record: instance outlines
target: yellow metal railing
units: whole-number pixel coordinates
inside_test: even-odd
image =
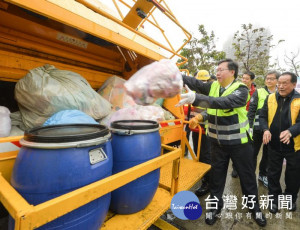
[[[75,0],[78,2],[97,13],[98,13],[107,18],[115,22],[129,30],[135,33],[154,44],[158,46],[171,53],[170,59],[177,56],[185,61],[176,64],[179,66],[187,62],[186,58],[179,54],[179,51],[191,40],[192,36],[179,22],[174,15],[164,0],[155,1],[155,0],[148,1],[149,0],[144,0],[152,3],[153,7],[144,19],[139,23],[138,28],[133,28],[112,15],[97,7],[90,2],[86,0]],[[181,29],[186,37],[183,44],[176,51],[173,47],[171,43],[165,34],[164,31],[158,23],[153,14],[154,10],[157,8],[174,23]],[[159,30],[162,34],[169,46],[168,47],[160,43],[141,32],[138,29],[142,27],[145,21],[149,22]],[[113,0],[114,6],[116,7],[117,11],[122,19],[124,19],[124,15],[123,15],[119,5],[116,0]],[[133,7],[124,0],[117,1],[121,3],[130,9]],[[131,0],[135,3],[142,0]],[[153,21],[149,20],[150,15]]]
[[[15,220],[15,229],[34,229],[41,226],[82,206],[116,189],[144,175],[173,161],[173,168],[171,182],[170,194],[173,195],[177,193],[179,172],[179,162],[181,153],[181,149],[176,149],[162,144],[162,148],[170,151],[168,153],[126,170],[73,191],[43,203],[34,206],[29,204],[3,177],[0,169],[0,200],[10,214]]]
[[[190,74],[189,70],[187,69],[180,69],[180,72],[185,72],[188,77]]]
[[[17,141],[18,141],[24,137],[22,136],[12,136],[10,137],[4,137],[0,138],[0,143],[12,142]]]
[[[189,141],[186,136],[186,132],[185,131],[183,132],[182,141],[182,148],[183,154],[185,151],[185,144],[188,148],[189,152],[190,152],[192,157],[194,161],[199,161],[200,157],[200,151],[202,135],[201,126],[199,125],[197,125],[197,127],[199,131],[198,144],[197,148],[197,152],[195,153],[191,147],[189,143]],[[183,121],[183,123],[188,125],[190,123],[187,121]]]

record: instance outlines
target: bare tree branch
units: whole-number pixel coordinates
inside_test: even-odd
[[[299,76],[300,66],[300,57],[298,61],[297,59],[298,57],[300,52],[299,48],[298,48],[296,53],[292,52],[290,52],[290,55],[288,55],[285,53],[284,57],[284,61],[286,65],[290,68],[290,70],[296,74],[298,76]]]

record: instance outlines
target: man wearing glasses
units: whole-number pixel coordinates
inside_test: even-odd
[[[257,160],[257,156],[260,150],[262,144],[263,132],[260,125],[259,120],[259,115],[262,107],[267,96],[272,93],[275,93],[276,89],[277,82],[280,75],[280,73],[276,71],[271,71],[266,74],[265,80],[265,87],[256,90],[252,96],[250,100],[248,115],[249,122],[250,126],[253,130],[253,147],[254,153],[253,157],[254,165],[254,170],[256,170]],[[259,173],[258,180],[263,183],[264,187],[268,187],[267,171],[268,159],[267,145],[263,145],[263,149],[262,156],[259,166]]]
[[[210,225],[215,224],[218,214],[220,213],[224,203],[222,197],[226,181],[227,172],[230,158],[232,160],[240,177],[241,188],[246,200],[250,212],[252,212],[252,216],[259,226],[266,226],[266,220],[259,207],[258,198],[258,194],[253,162],[253,152],[249,130],[249,125],[246,108],[246,104],[249,99],[249,94],[247,86],[240,82],[236,81],[238,73],[238,65],[230,59],[226,59],[218,62],[217,75],[217,81],[208,83],[204,83],[193,78],[183,77],[184,82],[187,86],[188,93],[181,95],[181,99],[177,106],[187,103],[197,106],[207,108],[208,118],[208,128],[207,132],[211,142],[211,159],[210,194],[210,199],[216,198],[217,202],[217,208],[212,207],[207,210],[205,222]]]
[[[264,131],[263,136],[263,143],[268,145],[269,168],[268,169],[268,183],[269,195],[271,196],[269,208],[271,213],[277,213],[278,209],[285,208],[291,211],[296,211],[296,205],[297,195],[299,191],[300,183],[299,174],[300,176],[300,117],[299,113],[300,107],[300,95],[295,89],[297,81],[297,76],[293,73],[284,71],[278,79],[277,92],[269,95],[266,99],[260,114],[260,123]],[[282,194],[280,179],[284,157],[286,160],[285,183],[286,187],[284,194]],[[284,198],[285,202],[290,201],[288,207],[283,207],[282,202],[278,202]]]

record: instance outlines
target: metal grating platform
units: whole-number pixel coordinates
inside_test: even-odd
[[[178,185],[178,191],[188,190],[195,184],[210,170],[211,166],[207,164],[199,162],[196,162],[190,159],[184,158],[183,157],[180,161],[180,167]],[[161,168],[161,173],[160,182],[158,182],[164,186],[171,187],[172,164],[173,163],[169,163]]]

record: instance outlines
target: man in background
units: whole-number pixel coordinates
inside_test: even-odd
[[[242,82],[247,86],[249,90],[250,98],[251,98],[256,89],[254,82],[255,76],[255,74],[254,73],[250,71],[245,71],[242,77]],[[233,178],[237,178],[238,176],[238,172],[237,174],[236,168],[234,164],[232,164],[232,168],[233,168],[231,175]],[[246,108],[247,112],[249,110],[249,106],[250,100],[247,103]]]
[[[270,213],[277,213],[280,208],[279,200],[282,198],[282,191],[280,183],[280,178],[282,171],[283,160],[286,159],[285,181],[286,187],[284,195],[291,197],[291,202],[288,208],[291,212],[296,210],[296,205],[297,195],[299,191],[300,183],[299,174],[300,176],[300,117],[299,113],[300,107],[300,95],[295,89],[297,81],[297,77],[294,73],[288,72],[284,72],[279,77],[277,86],[277,92],[269,95],[266,99],[260,114],[260,121],[263,131],[263,143],[267,145],[268,143],[268,156],[269,160],[268,175],[268,183],[269,195],[272,196],[269,207]],[[287,196],[284,200],[288,200]]]
[[[276,87],[280,74],[276,71],[271,71],[266,74],[265,80],[265,87],[256,90],[253,94],[250,100],[250,104],[248,114],[249,124],[253,131],[253,149],[254,153],[253,158],[254,164],[254,168],[256,171],[257,160],[257,156],[260,150],[262,143],[263,135],[263,131],[261,128],[259,121],[259,115],[262,107],[267,96],[272,93],[276,93]],[[268,157],[267,146],[263,145],[262,157],[259,166],[259,173],[258,180],[263,183],[264,187],[268,187],[267,171],[268,163]]]
[[[256,87],[254,83],[255,75],[254,73],[250,71],[246,71],[246,73],[245,71],[242,77],[242,82],[248,87],[250,95],[250,99],[251,98],[256,89]],[[246,107],[247,111],[249,110],[249,106],[250,102],[249,100]]]

